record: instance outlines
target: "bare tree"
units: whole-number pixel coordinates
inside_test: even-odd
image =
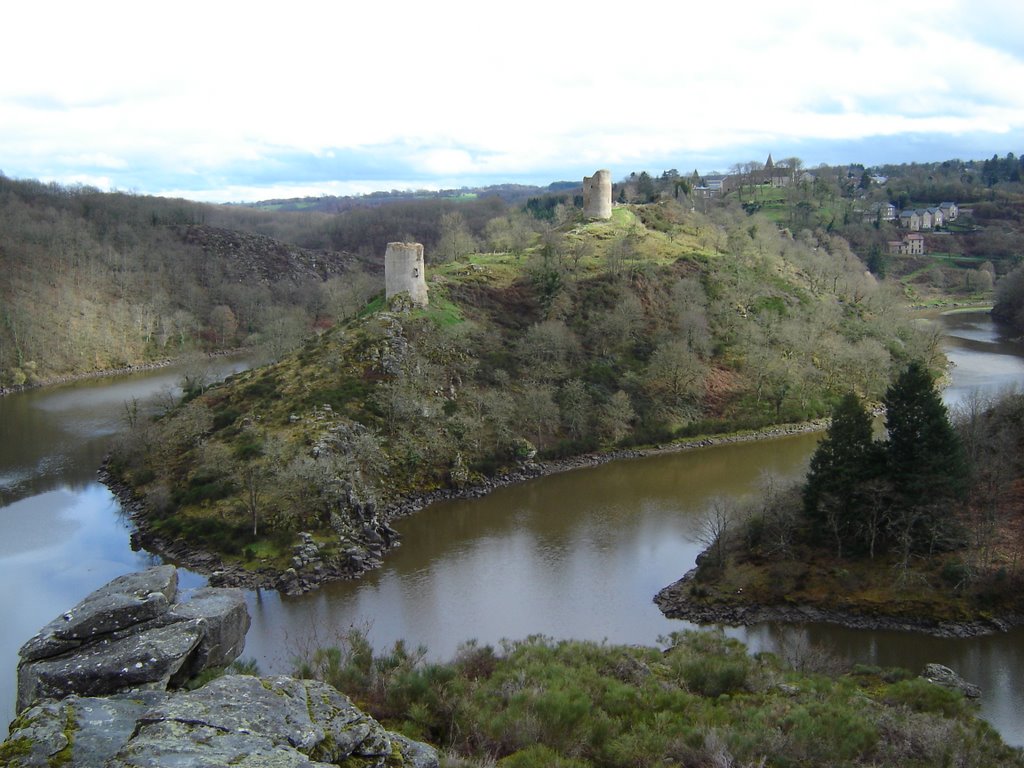
[[[697,539],[714,559],[715,564],[719,567],[724,567],[728,535],[737,520],[737,513],[733,499],[722,497],[715,497],[698,517]]]

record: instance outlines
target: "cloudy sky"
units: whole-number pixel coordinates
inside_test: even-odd
[[[518,182],[545,184],[609,167],[617,179],[634,170],[724,171],[737,162],[797,156],[807,165],[971,159],[1024,152],[1024,4],[1017,0],[862,2],[733,1],[563,2],[525,0],[509,3],[384,0],[277,3],[180,0],[174,3],[40,2],[6,3],[0,36],[0,170],[8,176],[220,201]]]

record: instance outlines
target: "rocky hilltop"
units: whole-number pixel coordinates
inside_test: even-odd
[[[344,694],[321,682],[281,676],[224,675],[192,691],[185,686],[199,674],[223,669],[240,655],[250,620],[241,591],[234,589],[202,588],[185,601],[179,601],[176,568],[162,566],[117,578],[48,624],[21,648],[18,681],[18,712],[7,741],[0,747],[0,766],[128,767],[241,765],[246,766],[438,766],[434,749],[391,732],[354,706]]]

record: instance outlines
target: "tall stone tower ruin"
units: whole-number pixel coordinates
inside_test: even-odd
[[[399,293],[408,293],[413,304],[425,308],[428,304],[427,286],[425,280],[424,251],[422,243],[390,242],[387,246],[385,257],[385,287],[387,300]]]
[[[609,170],[603,169],[595,172],[593,176],[583,178],[584,214],[585,218],[606,220],[611,218],[612,204],[612,189],[611,174]]]

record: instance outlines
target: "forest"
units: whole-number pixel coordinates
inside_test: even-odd
[[[351,316],[383,287],[382,260],[387,241],[412,236],[428,245],[437,258],[474,249],[472,231],[483,237],[488,231],[497,244],[522,247],[535,233],[525,215],[515,215],[499,197],[461,203],[440,199],[394,202],[382,212],[366,206],[343,215],[268,211],[242,206],[221,206],[9,179],[0,175],[0,266],[6,278],[0,283],[0,388],[43,383],[67,376],[127,367],[188,355],[248,347],[269,360],[298,345],[307,336]]]

